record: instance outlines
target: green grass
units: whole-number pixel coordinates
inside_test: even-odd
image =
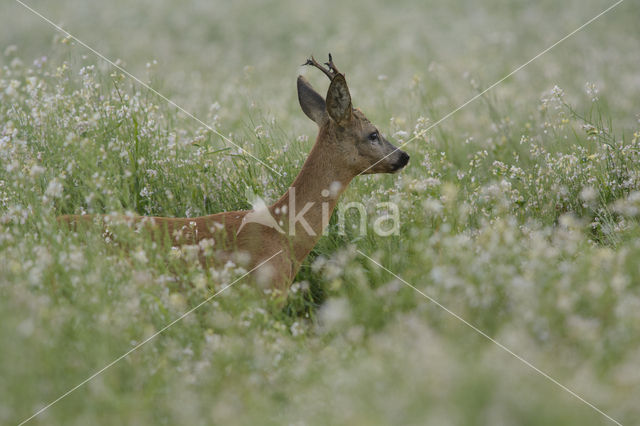
[[[640,10],[633,2],[625,2],[408,146],[412,163],[398,176],[358,176],[340,202],[361,201],[370,210],[368,234],[358,235],[351,215],[344,236],[335,220],[299,272],[285,308],[274,307],[260,290],[243,280],[32,420],[32,424],[568,424],[612,424],[603,417],[359,254],[361,250],[622,423],[631,424],[638,418],[640,341],[640,129],[638,125],[637,26]],[[75,43],[14,2],[1,5],[0,89],[0,424],[17,424],[245,272],[231,263],[222,270],[203,269],[190,249],[168,250],[127,228],[75,233],[59,227],[54,218],[61,214],[128,212],[147,215],[192,216],[250,207],[251,193],[273,202],[292,182],[315,138],[315,127],[297,107],[295,76],[303,71],[322,92],[328,86],[319,73],[297,68],[311,52],[321,58],[330,50],[350,85],[355,104],[397,144],[434,122],[610,5],[604,1],[536,2],[487,1],[423,2],[282,2],[178,3],[166,1],[92,3],[68,0],[28,3],[109,58],[121,58],[124,67],[283,174],[275,174]],[[377,202],[395,201],[402,215],[400,236],[380,237],[373,232]]]

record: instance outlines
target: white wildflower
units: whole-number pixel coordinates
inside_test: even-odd
[[[301,324],[297,321],[290,326],[290,331],[293,336],[296,337],[304,334],[304,329]]]
[[[183,295],[179,293],[172,293],[169,297],[169,303],[175,310],[179,311],[183,311],[186,309],[187,305],[186,301]]]
[[[593,83],[587,82],[585,85],[585,90],[588,96],[591,97],[591,101],[594,102],[598,101],[598,94],[599,90],[597,86]]]
[[[586,186],[581,190],[580,194],[580,198],[586,203],[590,203],[596,200],[597,195],[597,191],[592,187],[590,186]]]
[[[56,178],[55,177],[48,185],[45,191],[45,195],[49,197],[56,198],[58,198],[62,196],[63,192],[63,186],[61,182]]]
[[[140,248],[134,252],[133,255],[132,255],[135,260],[141,263],[147,263],[148,261],[148,259],[145,251],[141,248]]]
[[[427,213],[434,216],[439,216],[441,213],[443,209],[443,204],[438,200],[430,197],[423,201],[422,205],[426,213]]]
[[[334,328],[347,321],[350,317],[350,306],[347,300],[343,298],[338,299],[334,298],[327,301],[321,309],[319,313],[319,317],[322,324],[329,329]]]
[[[552,89],[551,92],[552,96],[557,99],[559,100],[563,98],[565,94],[564,93],[563,88],[562,90],[559,86],[555,85]]]
[[[31,168],[29,173],[31,177],[36,177],[44,173],[45,170],[46,169],[36,164],[34,164]]]
[[[410,134],[406,131],[400,130],[396,132],[391,136],[395,139],[402,140],[403,140]]]

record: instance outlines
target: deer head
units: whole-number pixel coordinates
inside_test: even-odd
[[[378,173],[394,173],[406,166],[409,160],[409,155],[396,147],[386,140],[373,123],[369,121],[361,111],[353,108],[349,91],[344,75],[337,70],[329,53],[329,61],[325,64],[328,68],[323,67],[312,57],[304,64],[314,66],[322,71],[331,81],[327,94],[326,99],[313,89],[309,82],[302,76],[298,77],[297,85],[299,102],[304,113],[319,126],[319,136],[316,143],[326,145],[319,148],[326,150],[333,167],[340,167],[353,173],[352,175]]]

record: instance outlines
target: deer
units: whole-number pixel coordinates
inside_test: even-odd
[[[350,92],[344,75],[337,68],[330,53],[329,61],[322,65],[312,56],[302,65],[316,67],[327,76],[330,82],[326,97],[322,97],[301,74],[297,79],[297,93],[300,106],[305,115],[317,125],[318,129],[316,140],[301,169],[286,192],[270,206],[265,203],[250,210],[222,212],[205,216],[185,218],[137,216],[125,218],[128,222],[139,223],[167,237],[172,245],[197,244],[205,239],[212,239],[219,249],[215,253],[216,260],[224,262],[240,252],[248,259],[247,268],[255,275],[279,297],[286,299],[288,290],[301,266],[324,232],[340,196],[347,188],[353,179],[361,174],[396,173],[406,166],[410,158],[408,154],[391,144],[360,110],[353,107]],[[96,215],[65,215],[58,218],[60,222],[71,224],[94,221]]]

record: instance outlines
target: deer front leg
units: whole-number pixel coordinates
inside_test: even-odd
[[[289,288],[293,280],[293,265],[291,260],[287,251],[281,251],[280,253],[254,270],[251,275],[259,290],[270,294],[279,306],[283,305],[287,298]],[[273,253],[266,253],[252,264],[259,265],[274,254]]]

